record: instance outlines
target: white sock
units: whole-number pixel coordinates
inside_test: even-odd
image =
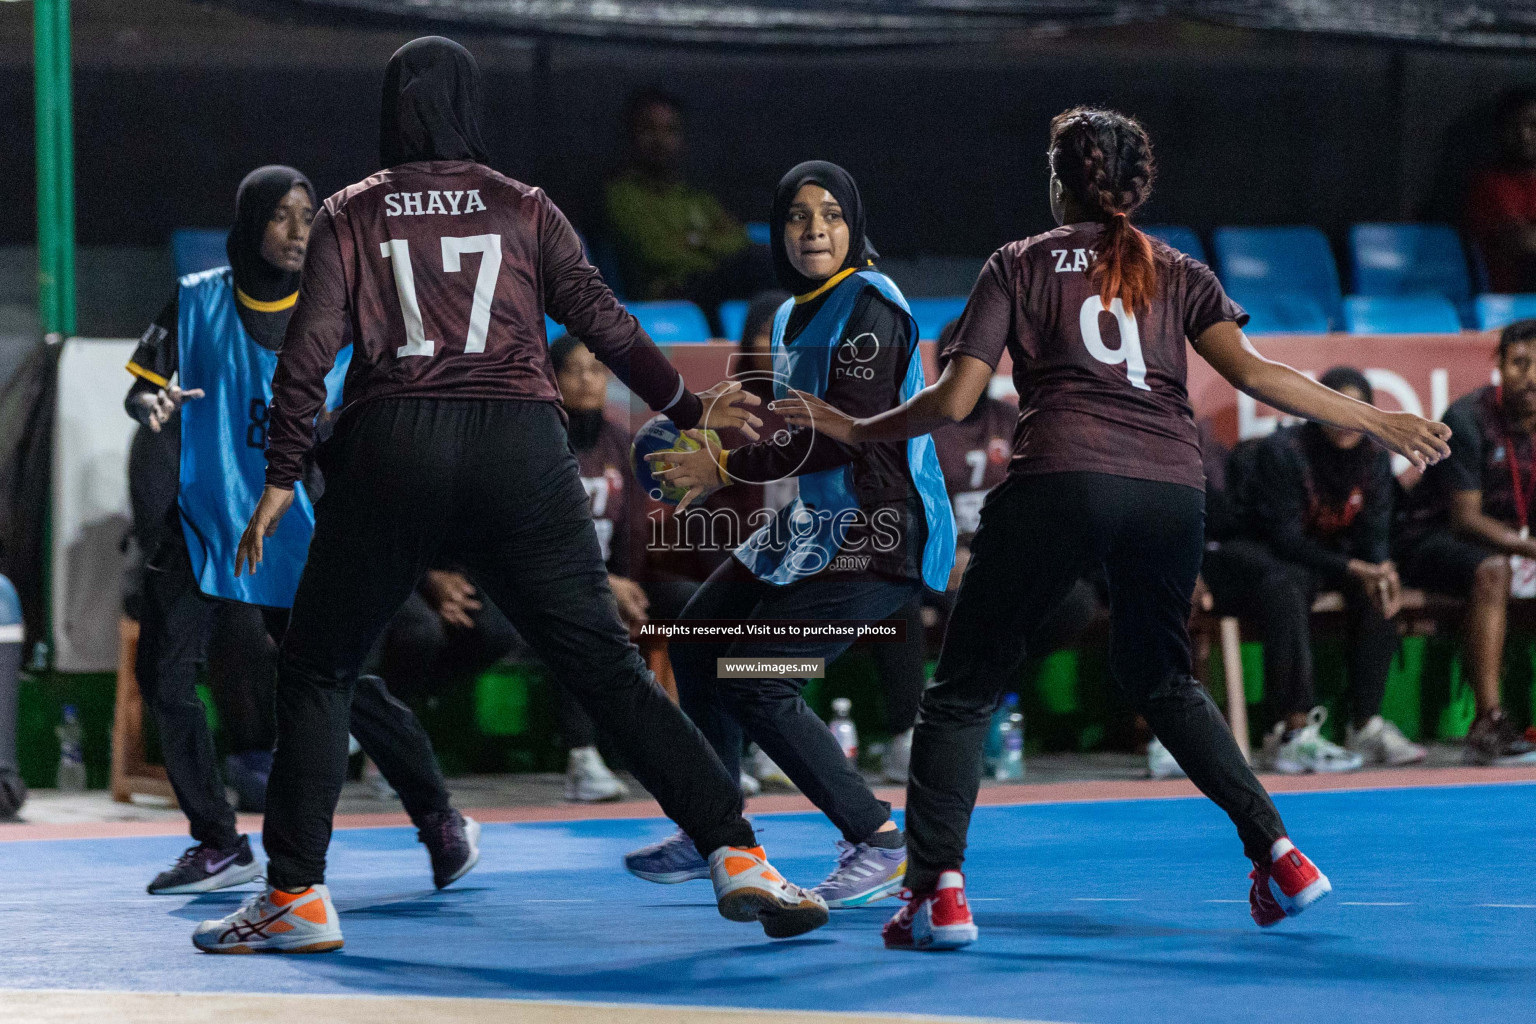
[[[941,873],[936,886],[936,890],[952,888],[964,888],[964,878],[962,873],[958,871],[950,870]]]
[[[1287,853],[1295,849],[1294,845],[1287,837],[1282,837],[1275,841],[1270,850],[1271,861],[1276,862]]]

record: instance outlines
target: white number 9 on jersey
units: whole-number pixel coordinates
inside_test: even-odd
[[[1080,332],[1088,352],[1097,360],[1108,365],[1125,364],[1129,383],[1135,388],[1151,391],[1146,381],[1146,367],[1140,342],[1138,326],[1134,314],[1126,311],[1120,298],[1114,298],[1107,310],[1096,293],[1086,300],[1080,310]],[[1100,313],[1110,312],[1117,321],[1121,343],[1118,349],[1110,349],[1105,345],[1099,325]]]

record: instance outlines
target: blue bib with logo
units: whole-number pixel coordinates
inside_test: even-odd
[[[302,484],[295,487],[295,500],[273,536],[264,541],[262,562],[256,575],[234,576],[237,545],[265,487],[267,426],[277,354],[256,343],[246,331],[238,316],[231,268],[223,267],[189,275],[179,281],[178,376],[181,389],[203,389],[204,397],[183,403],[178,501],[184,535],[200,590],[209,596],[269,607],[291,607],[314,526],[314,510]],[[342,350],[326,380],[328,410],[337,407],[351,353],[350,347]]]
[[[734,556],[755,575],[768,582],[786,584],[814,574],[830,566],[846,539],[848,529],[862,513],[852,486],[852,466],[798,476],[799,497],[737,549]],[[871,286],[907,314],[914,350],[898,397],[904,403],[926,386],[921,357],[915,348],[919,329],[902,294],[888,277],[872,270],[860,270],[837,284],[811,321],[789,345],[783,342],[795,301],[786,301],[775,317],[772,340],[775,397],[783,399],[791,388],[824,397],[830,377],[832,361],[860,293]],[[926,519],[927,537],[922,559],[922,577],[928,587],[944,591],[954,562],[956,530],[933,440],[926,434],[907,440],[908,469],[920,497]]]

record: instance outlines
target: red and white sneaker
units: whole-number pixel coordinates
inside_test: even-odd
[[[944,950],[961,948],[976,941],[979,933],[971,914],[964,890],[964,877],[961,872],[952,870],[941,873],[935,890],[922,894],[906,892],[901,895],[906,904],[883,926],[882,935],[885,946],[892,949]]]
[[[1256,862],[1251,873],[1250,906],[1252,917],[1260,927],[1269,927],[1288,917],[1297,916],[1308,907],[1331,892],[1331,881],[1287,838],[1280,838],[1271,847],[1271,864],[1263,865]]]

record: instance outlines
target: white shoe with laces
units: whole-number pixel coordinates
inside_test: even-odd
[[[881,760],[882,775],[886,781],[904,786],[908,780],[914,729],[909,729],[892,738]]]
[[[233,913],[221,919],[203,921],[196,930],[192,941],[198,949],[210,953],[235,954],[266,952],[285,953],[319,953],[342,949],[343,941],[337,913],[326,885],[316,884],[295,895],[268,887],[250,897]]]
[[[756,748],[750,762],[750,772],[761,783],[762,787],[797,792],[798,789],[793,782],[773,761],[761,748]]]
[[[1423,761],[1427,756],[1427,749],[1407,739],[1395,724],[1379,715],[1375,715],[1363,726],[1357,730],[1351,722],[1347,731],[1346,748],[1362,756],[1366,763],[1399,766]]]
[[[628,795],[628,787],[611,772],[594,746],[570,749],[566,779],[565,797],[567,801],[588,803],[624,800]]]
[[[1160,779],[1185,777],[1186,773],[1162,743],[1154,736],[1148,744],[1147,751],[1149,776],[1153,779]]]
[[[822,898],[787,881],[767,861],[762,848],[722,847],[712,852],[708,860],[720,914],[727,919],[740,922],[759,921],[769,938],[788,938],[819,928],[828,922],[828,909]]]
[[[1312,709],[1308,716],[1308,724],[1294,733],[1288,740],[1282,737],[1275,754],[1274,769],[1283,774],[1334,773],[1355,771],[1362,767],[1363,759],[1361,755],[1335,744],[1321,736],[1321,728],[1327,719],[1327,709],[1320,706]]]

